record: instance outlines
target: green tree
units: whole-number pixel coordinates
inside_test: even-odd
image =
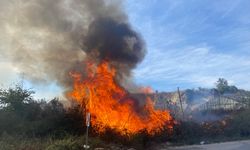
[[[219,78],[217,82],[216,83],[216,90],[221,94],[223,94],[227,92],[228,93],[232,93],[230,94],[238,92],[238,88],[236,86],[232,85],[230,85],[232,86],[228,85],[228,81],[227,80],[223,78]]]
[[[24,89],[20,86],[18,85],[17,84],[15,88],[3,89],[0,90],[0,105],[5,109],[13,111],[18,112],[18,113],[23,110],[25,105],[33,100],[32,95],[33,93],[34,95],[34,91]]]
[[[217,82],[216,83],[216,87],[219,93],[222,94],[229,89],[228,82],[227,80],[223,78],[219,78]]]

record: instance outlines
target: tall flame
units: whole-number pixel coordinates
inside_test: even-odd
[[[108,61],[104,61],[96,66],[90,63],[87,66],[87,78],[83,78],[81,74],[77,73],[73,73],[71,74],[74,80],[74,86],[72,91],[67,95],[71,98],[75,100],[83,106],[85,107],[85,110],[91,113],[91,122],[92,126],[96,131],[100,133],[105,132],[108,128],[116,131],[122,135],[132,135],[137,133],[141,131],[146,131],[148,134],[153,135],[167,128],[172,128],[171,121],[172,119],[168,111],[156,110],[152,101],[149,97],[146,99],[146,103],[138,108],[135,99],[131,98],[128,92],[116,83],[115,78],[116,72],[115,68],[110,65]]]

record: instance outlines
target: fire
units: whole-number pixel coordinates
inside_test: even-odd
[[[110,65],[108,61],[103,61],[97,66],[93,64],[89,63],[87,66],[87,77],[83,78],[81,74],[77,73],[71,73],[74,80],[74,84],[73,89],[68,95],[70,98],[75,100],[83,106],[85,110],[91,113],[91,124],[94,129],[99,133],[105,132],[108,128],[116,131],[122,135],[132,135],[137,133],[141,131],[146,131],[148,134],[153,135],[156,133],[160,132],[164,129],[172,129],[172,123],[171,125],[172,118],[168,111],[156,110],[152,101],[149,97],[146,99],[146,103],[142,106],[138,106],[137,101],[133,98],[131,98],[130,94],[115,81],[116,72],[115,68]]]

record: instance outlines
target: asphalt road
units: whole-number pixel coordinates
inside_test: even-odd
[[[250,150],[250,140],[245,140],[243,141],[237,141],[221,143],[210,144],[200,145],[183,146],[174,147],[162,146],[164,147],[157,149],[160,150]]]

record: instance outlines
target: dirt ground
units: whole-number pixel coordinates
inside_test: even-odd
[[[157,148],[157,150],[250,150],[250,140],[245,140],[243,141],[237,141],[221,143],[210,144],[198,145],[184,146],[170,147],[166,145],[167,146],[162,145],[164,146]]]

